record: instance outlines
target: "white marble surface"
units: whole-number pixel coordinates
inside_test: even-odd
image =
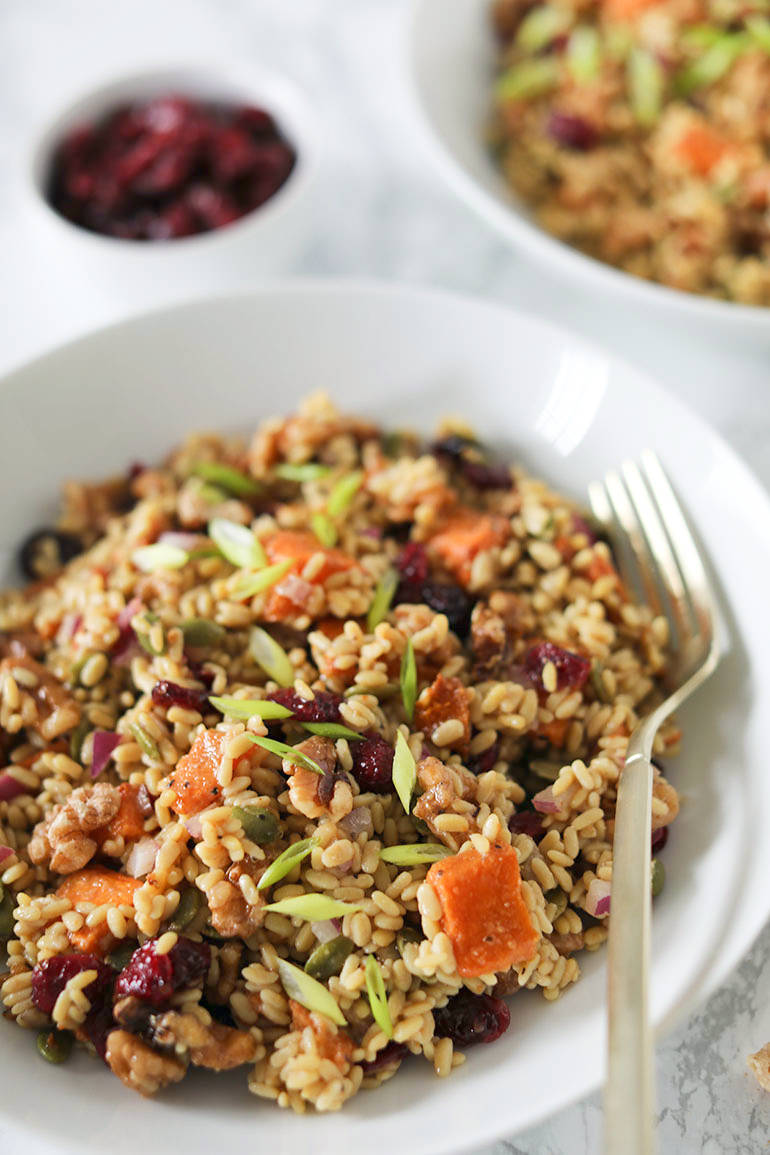
[[[643,315],[620,312],[611,302],[586,299],[510,251],[446,191],[428,168],[412,133],[399,67],[399,46],[407,0],[134,0],[118,4],[97,0],[1,0],[0,21],[0,372],[60,341],[149,302],[95,288],[40,240],[28,211],[24,171],[34,127],[69,96],[112,73],[177,60],[234,59],[285,69],[308,88],[327,129],[326,161],[318,192],[317,237],[291,273],[378,276],[433,284],[484,295],[542,313],[598,339],[653,372],[716,425],[766,483],[770,486],[770,385],[767,372],[767,348],[716,348],[708,331],[693,336],[651,323]],[[770,930],[766,930],[750,956],[710,1002],[658,1048],[661,1151],[667,1155],[745,1155],[766,1150],[770,1137],[770,1103],[746,1073],[745,1055],[770,1039]],[[598,1094],[494,1149],[494,1155],[587,1155],[600,1149],[601,1111]],[[162,282],[152,288],[155,300],[185,296],[185,286]]]

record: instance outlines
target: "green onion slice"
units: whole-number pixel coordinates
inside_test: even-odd
[[[297,842],[291,845],[278,856],[267,868],[257,884],[257,889],[262,890],[271,886],[289,874],[293,868],[303,861],[312,851],[315,844],[315,838],[309,838]]]
[[[435,843],[416,843],[388,847],[381,850],[380,855],[381,860],[397,866],[413,866],[436,862],[453,854],[446,846]]]
[[[409,814],[411,810],[411,801],[417,778],[415,761],[408,744],[400,729],[397,736],[392,773],[393,783],[400,800],[406,813]]]
[[[220,487],[229,493],[239,496],[254,496],[260,492],[261,488],[255,480],[237,469],[220,463],[202,461],[193,466],[192,473],[205,481]]]
[[[411,637],[407,642],[400,668],[400,687],[405,711],[408,719],[412,721],[417,695],[417,670]]]
[[[273,719],[286,718],[292,716],[292,711],[279,703],[268,700],[256,699],[247,699],[232,697],[210,697],[209,701],[220,712],[230,717],[246,720],[252,717],[257,716],[263,719]]]
[[[528,53],[534,54],[544,48],[568,28],[570,21],[570,15],[566,10],[547,5],[540,4],[529,11],[520,24],[516,36],[516,43]]]
[[[687,50],[702,51],[711,47],[724,36],[724,32],[716,25],[706,24],[697,24],[682,30],[679,39],[681,46]],[[748,19],[746,23],[748,27]]]
[[[746,18],[745,22],[745,26],[750,36],[757,46],[765,51],[770,53],[770,21],[765,17],[757,15],[753,15]]]
[[[323,723],[303,723],[304,728],[313,734],[332,739],[343,738],[350,740],[359,740],[363,739],[363,735],[343,725],[336,723]]]
[[[277,963],[281,980],[287,995],[310,1011],[324,1015],[340,1026],[346,1026],[346,1021],[336,1001],[327,988],[296,966],[279,957]]]
[[[265,672],[268,676],[282,687],[286,688],[292,686],[294,681],[294,669],[290,660],[284,649],[272,637],[267,631],[260,627],[253,626],[249,636],[249,651],[253,659]]]
[[[602,59],[602,52],[600,36],[596,29],[585,25],[578,25],[570,36],[566,50],[567,67],[574,79],[580,83],[589,83],[597,78],[600,71]]]
[[[379,699],[386,699],[398,693],[400,688],[396,683],[385,683],[385,684],[373,687],[358,685],[357,684],[347,688],[344,692],[344,697],[348,698],[365,694],[372,695]]]
[[[751,47],[751,39],[742,33],[723,35],[710,46],[703,54],[681,70],[676,77],[675,85],[679,94],[686,96],[697,89],[714,83],[727,73],[739,55]]]
[[[661,64],[653,54],[640,48],[634,48],[630,53],[627,64],[627,77],[629,101],[636,121],[641,125],[649,127],[657,122],[662,108],[665,75]]]
[[[495,96],[499,102],[526,100],[541,95],[556,86],[559,76],[559,62],[551,56],[522,61],[510,67],[500,75],[495,84]]]
[[[323,777],[324,772],[315,761],[294,747],[279,741],[251,734],[246,735],[251,742],[288,761],[293,765],[305,768]]]
[[[347,511],[364,480],[364,473],[359,469],[344,476],[336,483],[332,489],[327,502],[327,511],[330,517],[335,518]]]
[[[387,569],[381,578],[375,590],[374,597],[367,615],[367,627],[369,632],[373,632],[375,628],[386,616],[399,583],[399,576],[396,570],[391,567]]]
[[[185,644],[194,648],[213,646],[224,638],[226,631],[221,625],[207,619],[199,618],[192,618],[181,623],[181,628]]]
[[[365,966],[366,986],[373,1017],[388,1038],[393,1038],[393,1026],[388,1006],[387,995],[381,969],[374,955],[370,953],[367,957]]]
[[[351,903],[335,900],[323,894],[311,893],[288,898],[277,902],[266,905],[265,910],[283,914],[309,921],[322,921],[335,918],[342,918],[347,914],[354,913],[362,909],[360,904]]]
[[[154,740],[150,737],[139,723],[131,723],[129,728],[135,739],[140,746],[144,754],[148,756],[152,761],[159,762],[161,758],[160,752],[158,747]]]
[[[228,499],[228,493],[217,486],[207,483],[201,482],[198,492],[200,497],[209,505],[217,505]]]
[[[274,469],[274,474],[281,479],[300,482],[316,480],[328,475],[331,471],[330,467],[319,463],[310,462],[300,464],[284,463],[278,464]]]
[[[188,552],[178,546],[160,542],[133,550],[132,558],[133,564],[143,572],[151,572],[162,569],[178,569],[184,566],[190,558]]]
[[[331,548],[336,544],[338,537],[337,529],[333,523],[326,514],[318,512],[312,515],[311,520],[311,527],[313,532],[324,547]]]
[[[290,558],[270,566],[260,569],[253,573],[249,573],[239,576],[231,588],[232,595],[237,598],[247,598],[252,597],[269,589],[284,577],[293,564]]]
[[[214,518],[209,523],[208,534],[228,561],[238,568],[257,569],[266,564],[266,557],[261,544],[250,529],[238,523],[222,518]]]

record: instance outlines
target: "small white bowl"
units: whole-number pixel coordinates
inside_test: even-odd
[[[770,309],[722,301],[680,291],[639,278],[588,256],[548,234],[537,224],[527,206],[513,194],[490,156],[483,139],[497,54],[490,19],[490,0],[413,0],[404,48],[404,61],[412,105],[425,147],[441,175],[456,193],[503,238],[560,274],[578,290],[592,292],[598,299],[655,314],[655,321],[672,321],[697,335],[698,339],[748,339],[765,347],[770,339]]]
[[[103,285],[109,293],[134,303],[149,304],[174,292],[233,287],[290,268],[309,237],[313,222],[311,189],[320,163],[321,133],[311,103],[293,81],[255,66],[254,71],[224,63],[178,66],[132,74],[94,88],[71,103],[39,132],[29,155],[27,174],[34,228],[58,259],[71,262],[73,271]],[[271,113],[280,132],[296,151],[295,165],[284,184],[262,205],[227,226],[193,236],[162,241],[133,241],[105,236],[80,227],[60,215],[47,199],[46,184],[55,147],[75,125],[96,121],[122,103],[148,100],[164,94],[179,94],[205,100],[252,103]]]

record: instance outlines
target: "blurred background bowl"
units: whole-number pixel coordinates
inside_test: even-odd
[[[192,293],[220,283],[230,287],[291,268],[309,238],[313,225],[313,188],[321,154],[321,130],[309,100],[295,82],[255,65],[254,69],[224,63],[181,65],[127,75],[93,88],[67,105],[37,134],[27,160],[27,187],[36,230],[58,262],[70,262],[73,273],[101,284],[113,297],[146,305],[177,290]],[[215,103],[256,105],[271,114],[279,132],[296,153],[295,164],[282,186],[261,205],[226,226],[190,236],[159,241],[126,240],[92,232],[66,219],[48,202],[47,189],[54,152],[67,133],[80,124],[96,122],[120,105],[147,101],[163,95],[178,95]]]
[[[445,181],[499,235],[570,282],[576,290],[591,292],[599,305],[602,299],[644,311],[710,338],[766,340],[770,337],[770,310],[690,294],[638,278],[592,258],[546,233],[536,222],[531,211],[510,189],[486,147],[484,131],[489,115],[498,52],[490,21],[491,0],[414,0],[405,45],[407,77],[415,115],[426,150]]]

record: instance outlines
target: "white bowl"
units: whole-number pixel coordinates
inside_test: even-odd
[[[290,268],[307,241],[313,224],[312,190],[318,168],[322,140],[320,127],[310,101],[293,81],[255,65],[253,69],[223,61],[215,64],[183,65],[143,72],[111,80],[73,101],[37,134],[29,154],[27,169],[29,200],[36,226],[57,259],[71,263],[73,271],[99,282],[111,297],[127,298],[143,308],[178,288],[187,293],[209,290],[220,283],[227,288]],[[124,240],[97,234],[66,220],[48,202],[45,188],[54,148],[72,127],[95,120],[122,103],[150,98],[174,92],[206,100],[248,102],[266,108],[296,153],[294,168],[283,185],[263,205],[225,227],[188,237],[152,242]]]
[[[15,544],[53,513],[57,485],[65,478],[118,473],[134,460],[156,461],[190,429],[216,426],[248,433],[263,416],[290,410],[307,390],[326,387],[341,405],[390,423],[431,429],[440,413],[466,413],[481,434],[566,491],[584,497],[588,480],[649,444],[658,450],[694,522],[718,580],[731,646],[715,677],[683,711],[684,751],[669,770],[684,799],[666,851],[667,887],[655,905],[652,998],[655,1023],[668,1027],[721,982],[750,945],[770,911],[770,795],[766,735],[770,693],[764,632],[770,559],[769,499],[725,443],[688,409],[642,374],[560,329],[494,305],[425,291],[339,283],[329,287],[299,283],[157,311],[96,333],[45,356],[0,381],[0,584],[10,579]],[[285,1155],[338,1155],[345,1150],[377,1155],[433,1155],[475,1147],[526,1126],[598,1085],[602,1077],[604,1045],[604,956],[600,953],[580,958],[585,976],[554,1005],[529,992],[512,1001],[512,1028],[499,1042],[468,1052],[467,1064],[445,1081],[436,1079],[428,1062],[412,1060],[382,1089],[357,1095],[339,1116],[293,1116],[248,1095],[244,1070],[217,1077],[195,1073],[154,1101],[137,1098],[95,1061],[82,1054],[55,1069],[39,1060],[32,1035],[0,1021],[0,1134],[7,1152],[109,1154],[264,1150]]]
[[[415,115],[427,151],[441,175],[471,208],[504,238],[567,278],[577,290],[587,289],[632,308],[638,305],[707,336],[770,338],[770,309],[721,301],[684,292],[638,278],[588,256],[546,233],[534,219],[530,210],[508,186],[485,146],[484,128],[488,118],[497,51],[490,19],[491,0],[413,0],[404,45],[406,76]]]

